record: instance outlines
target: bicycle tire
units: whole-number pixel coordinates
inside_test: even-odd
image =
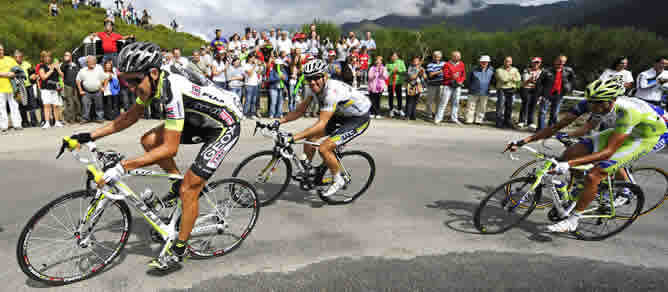
[[[579,220],[578,229],[573,233],[578,239],[586,241],[600,241],[606,239],[619,233],[630,226],[639,216],[639,215],[642,210],[644,202],[644,196],[641,188],[634,184],[626,182],[615,182],[613,185],[613,189],[622,188],[627,188],[633,192],[636,203],[635,207],[631,208],[633,213],[629,216],[618,215],[612,218],[607,219],[601,218],[582,218]],[[601,225],[602,221],[607,220],[626,220],[621,226],[606,233],[596,236],[587,236],[582,233],[582,227],[585,223],[582,222],[587,220],[591,220],[597,223],[593,225]]]
[[[271,204],[279,198],[286,190],[290,182],[292,175],[292,163],[286,158],[277,156],[274,151],[266,150],[268,151],[261,151],[253,154],[243,160],[234,170],[231,177],[239,177],[253,183],[253,184],[258,192],[258,198],[261,206],[266,206]],[[259,188],[265,183],[257,182],[257,176],[245,175],[240,175],[241,171],[254,160],[264,156],[271,156],[270,162],[274,159],[279,159],[278,164],[282,161],[286,169],[285,171],[286,175],[284,180],[278,182],[278,191],[272,190],[270,192],[268,187]],[[268,164],[260,164],[268,167]]]
[[[351,195],[341,194],[341,190],[335,194],[331,196],[327,197],[323,196],[321,191],[318,194],[321,199],[328,204],[333,205],[339,205],[348,204],[353,202],[366,192],[372,183],[375,177],[376,168],[374,159],[371,155],[365,152],[361,151],[348,151],[341,154],[341,161],[346,157],[357,156],[361,156],[368,162],[369,166],[369,176],[364,184],[360,190]],[[347,190],[348,183],[342,190]],[[351,181],[356,178],[352,175]],[[344,199],[338,199],[340,195]]]
[[[512,194],[508,193],[507,189],[512,188],[512,184],[517,183],[525,183],[522,187],[527,186],[531,186],[535,181],[535,177],[519,177],[507,181],[500,185],[490,193],[483,199],[475,210],[473,219],[475,228],[484,234],[497,234],[502,233],[512,228],[520,223],[524,220],[535,210],[537,200],[540,200],[542,192],[542,185],[537,186],[534,194],[529,195],[532,196],[531,203],[525,207],[519,207],[523,204],[521,202],[517,208],[513,208],[511,213],[506,210],[509,203],[512,204],[517,204],[515,200],[512,200]],[[502,204],[496,208],[511,215],[517,209],[527,211],[523,215],[515,216],[515,221],[492,232],[484,221],[488,220],[482,220],[483,213],[495,213],[490,210],[492,199],[498,192],[503,198],[500,202]],[[498,213],[499,210],[493,210]]]
[[[239,235],[232,234],[233,241],[231,245],[213,249],[205,250],[195,247],[196,243],[206,241],[199,241],[197,236],[191,236],[188,247],[193,258],[207,258],[221,256],[227,254],[236,249],[242,244],[255,227],[260,211],[260,204],[256,195],[254,186],[244,180],[236,178],[226,178],[209,183],[209,191],[205,194],[200,195],[199,200],[204,200],[204,202],[200,201],[199,206],[199,212],[201,217],[207,206],[210,206],[210,201],[214,201],[217,209],[220,203],[235,203],[241,207],[237,209],[250,211],[250,217],[248,221],[239,231]],[[226,226],[224,231],[217,230],[212,237],[223,235],[230,229],[228,224],[232,221],[229,212],[225,212],[223,218],[218,217],[217,224],[222,221]],[[213,193],[220,187],[224,185],[230,185],[231,193],[228,198],[220,198]],[[237,192],[241,189],[247,189],[246,193],[241,195]],[[208,240],[207,247],[211,246],[211,240]],[[223,215],[218,209],[215,214]]]
[[[16,252],[18,263],[21,269],[29,278],[46,284],[52,286],[64,285],[87,279],[101,272],[113,262],[121,252],[125,246],[131,232],[132,218],[128,205],[123,201],[110,201],[99,218],[109,213],[111,206],[116,206],[120,212],[122,218],[123,228],[117,231],[121,231],[120,240],[117,241],[118,245],[115,249],[104,248],[112,252],[107,258],[101,258],[98,253],[92,250],[94,246],[105,246],[100,242],[98,242],[99,238],[95,237],[90,251],[103,261],[97,265],[90,265],[84,273],[70,276],[62,276],[45,274],[44,269],[48,267],[53,267],[58,265],[63,262],[52,263],[53,266],[49,266],[44,263],[39,267],[35,266],[38,261],[36,257],[31,256],[31,239],[35,240],[45,240],[34,236],[33,235],[39,225],[48,214],[54,217],[53,213],[49,213],[69,201],[79,199],[83,200],[94,199],[94,195],[87,191],[82,190],[69,193],[59,197],[49,203],[37,211],[31,218],[21,232],[18,240]],[[62,242],[71,239],[73,241],[62,244],[74,243],[72,248],[77,248],[77,236],[73,232],[70,239],[66,228],[63,231],[69,238],[53,241]],[[48,252],[52,255],[56,255],[65,250],[56,248]],[[82,270],[81,263],[77,262],[76,268]],[[88,202],[82,206],[89,207]],[[77,256],[76,258],[82,258],[86,258],[82,256]],[[66,226],[61,222],[62,228]],[[50,225],[50,230],[55,230]],[[101,224],[100,220],[95,224]],[[70,216],[69,220],[75,219]],[[78,247],[84,249],[89,247]],[[71,254],[67,252],[67,257]],[[74,227],[73,221],[71,226]]]
[[[537,159],[536,160],[532,160],[522,165],[516,170],[511,174],[510,179],[518,177],[522,177],[530,175],[529,173],[521,173],[525,170],[529,168],[533,165],[545,161]],[[551,198],[547,197],[542,197],[540,202],[537,202],[536,209],[543,209],[552,207],[552,202]],[[571,176],[569,181],[568,188],[570,191],[574,183],[575,177]],[[521,207],[525,208],[528,206],[521,205]]]
[[[645,203],[642,211],[638,216],[643,216],[648,214],[659,208],[663,205],[665,201],[668,197],[668,173],[664,170],[660,168],[648,166],[643,166],[639,167],[633,167],[629,169],[636,180],[636,184],[640,186],[643,191],[643,195],[645,198]],[[642,183],[638,183],[637,173],[643,171],[656,171],[659,177],[663,178],[666,186],[663,190],[663,194],[660,193],[661,190],[655,190],[660,192],[655,195],[653,191],[648,191],[649,187],[644,187]],[[658,197],[658,200],[655,198]]]

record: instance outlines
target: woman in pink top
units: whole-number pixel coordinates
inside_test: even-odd
[[[383,56],[377,56],[375,60],[374,64],[368,71],[368,83],[369,97],[372,103],[371,113],[371,117],[377,119],[381,117],[380,112],[380,99],[382,94],[386,89],[387,85],[387,81],[389,77],[385,67],[383,64]]]

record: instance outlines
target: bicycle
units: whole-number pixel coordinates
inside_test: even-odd
[[[304,154],[298,159],[290,143],[285,143],[291,134],[257,121],[253,136],[259,131],[265,136],[273,139],[275,144],[272,150],[261,151],[253,154],[243,160],[233,172],[232,177],[241,177],[254,183],[257,191],[260,204],[264,206],[271,204],[283,194],[292,180],[299,182],[300,189],[306,191],[316,190],[321,200],[331,205],[348,204],[360,197],[371,185],[375,176],[375,162],[371,155],[362,151],[344,151],[343,145],[337,147],[334,152],[346,184],[341,190],[332,196],[326,197],[321,194],[333,181],[332,175],[325,176],[328,170],[324,162],[314,168],[307,162]],[[351,191],[353,182],[361,182],[361,188],[355,192]],[[319,147],[319,143],[305,141],[294,144],[307,144]],[[293,163],[297,170],[297,174],[293,175]],[[351,166],[363,170],[353,172]],[[345,160],[347,166],[344,166],[343,160]]]
[[[520,223],[534,211],[537,203],[540,199],[544,190],[548,190],[550,198],[554,207],[548,214],[548,220],[555,222],[567,218],[574,209],[579,196],[570,192],[563,183],[556,178],[558,174],[553,173],[552,169],[558,162],[555,157],[539,152],[525,145],[520,148],[532,153],[542,165],[528,176],[512,179],[502,184],[484,198],[474,213],[474,225],[482,234],[496,234],[504,232]],[[579,221],[578,230],[572,233],[578,239],[591,241],[606,239],[620,232],[632,224],[637,218],[642,208],[644,201],[644,196],[640,187],[632,183],[612,181],[612,176],[608,176],[599,186],[597,197],[583,213]],[[627,188],[632,193],[625,202],[617,201],[616,194]],[[593,164],[571,167],[571,170],[587,171],[593,168]],[[597,227],[602,227],[599,235],[588,229]],[[621,222],[620,226],[609,228],[615,222]],[[510,220],[501,217],[508,215]]]
[[[640,216],[646,215],[661,207],[668,198],[668,173],[663,169],[652,166],[640,166],[628,165],[623,168],[626,172],[631,183],[638,185],[642,188],[647,204],[645,204]],[[516,177],[525,176],[530,173],[535,172],[535,168],[540,166],[541,160],[536,159],[528,162],[519,167],[510,177],[511,179]],[[583,139],[574,137],[555,137],[555,139],[566,147],[579,143]],[[538,202],[536,208],[540,209],[552,207],[552,201],[548,198],[544,198],[543,201]],[[575,186],[576,178],[573,174],[567,179],[569,191]],[[664,148],[660,146],[651,151],[656,153]],[[545,142],[547,139],[543,142],[543,148],[550,149]]]
[[[132,217],[128,203],[139,212],[165,243],[160,253],[160,258],[167,257],[169,248],[178,235],[181,215],[181,200],[170,206],[161,201],[162,212],[170,215],[160,218],[157,208],[147,203],[150,189],[137,196],[121,179],[91,190],[79,190],[62,195],[41,208],[31,217],[21,233],[17,245],[16,253],[19,267],[29,278],[51,285],[63,285],[87,279],[106,269],[123,250],[131,233]],[[256,224],[260,208],[253,185],[238,178],[226,178],[207,184],[199,196],[199,213],[187,248],[192,258],[206,258],[224,255],[239,247],[248,236]],[[61,156],[66,147],[71,150],[75,160],[87,165],[86,170],[88,181],[102,182],[103,171],[112,166],[123,157],[117,152],[98,152],[94,142],[85,143],[90,158],[83,157],[79,152],[80,145],[74,140],[66,138],[57,157]],[[183,176],[142,169],[136,169],[128,172],[124,177],[149,177],[161,179],[182,179]]]

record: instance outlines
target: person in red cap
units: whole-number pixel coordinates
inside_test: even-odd
[[[537,127],[534,121],[534,114],[537,106],[537,102],[540,95],[538,93],[536,84],[542,72],[542,58],[538,57],[533,57],[531,60],[531,65],[523,70],[522,75],[522,81],[520,91],[520,95],[522,102],[520,113],[519,122],[517,126],[521,128],[528,124],[530,130],[535,130]]]

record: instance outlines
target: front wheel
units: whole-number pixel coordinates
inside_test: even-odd
[[[199,213],[189,241],[189,249],[194,257],[205,258],[224,255],[239,247],[253,229],[259,216],[260,204],[256,196],[255,188],[249,183],[243,180],[235,178],[228,178],[213,182],[208,185],[208,191],[202,193],[199,198],[198,207]]]
[[[535,190],[531,188],[536,179],[532,177],[519,177],[506,182],[498,187],[484,198],[474,213],[474,225],[481,233],[490,234],[496,234],[504,232],[520,223],[533,212],[541,195],[541,191],[542,185],[538,185]]]
[[[131,218],[130,211],[126,203],[122,201],[111,201],[102,197],[96,198],[94,192],[82,191],[77,191],[62,196],[52,201],[42,208],[31,218],[23,229],[18,240],[16,252],[19,266],[26,275],[35,280],[51,285],[62,285],[86,279],[102,271],[120,254],[128,239],[131,229]],[[104,204],[101,213],[96,214],[95,209],[100,204]],[[92,220],[94,216],[98,220]],[[82,230],[81,234],[76,230]]]
[[[256,190],[259,202],[262,207],[272,203],[285,191],[289,184],[292,173],[292,165],[289,160],[277,154],[273,151],[261,151],[248,157],[241,162],[232,173],[232,177],[237,177],[248,181],[252,183]]]
[[[320,198],[327,203],[334,205],[351,203],[365,193],[372,183],[374,179],[376,169],[374,160],[370,154],[360,151],[349,151],[341,154],[340,163],[340,172],[346,181],[346,184],[336,193],[328,197],[323,196],[320,192]],[[332,180],[331,175],[328,177],[323,177],[323,182],[322,187],[326,188],[331,184]]]

